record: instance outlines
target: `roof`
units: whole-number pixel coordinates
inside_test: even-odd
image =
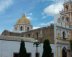
[[[30,24],[30,21],[25,15],[21,17],[22,18],[18,20],[17,23],[18,24]]]
[[[34,30],[31,30],[26,32],[22,32],[22,33],[11,32],[6,30],[1,34],[3,36],[4,35],[4,36],[14,36],[15,37],[15,36],[19,38],[28,38],[29,37],[29,40],[30,38],[34,38],[34,40],[33,41],[35,41],[36,38],[36,33],[39,33],[39,37],[41,37],[41,38],[38,38],[38,41],[43,42],[45,38],[46,39],[47,38],[49,39],[50,43],[54,44],[54,24],[51,24],[50,26],[47,26],[47,27],[42,27],[42,28],[34,29]],[[30,35],[30,36],[27,36]],[[42,35],[42,36],[41,36]],[[8,39],[9,40],[9,39]],[[12,39],[11,39],[12,40]],[[17,39],[18,40],[18,39]],[[30,40],[29,41],[30,41]]]
[[[0,40],[4,40],[11,41],[21,41],[22,40],[26,42],[33,42],[37,41],[33,38],[22,37],[12,36],[5,36],[1,35],[0,38]]]

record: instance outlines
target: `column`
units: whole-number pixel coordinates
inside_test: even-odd
[[[56,57],[58,57],[58,45],[56,48]]]
[[[62,57],[62,49],[60,45],[60,57]]]

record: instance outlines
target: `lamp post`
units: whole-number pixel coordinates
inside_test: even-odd
[[[33,45],[35,45],[36,49],[36,57],[39,57],[38,49],[40,42],[39,44],[38,40],[36,40]]]

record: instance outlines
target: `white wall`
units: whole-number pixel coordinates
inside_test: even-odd
[[[13,53],[18,52],[19,52],[20,46],[20,42],[16,41],[10,41],[0,40],[0,57],[13,57]],[[26,49],[28,53],[31,53],[32,57],[35,57],[36,47],[32,45],[34,44],[30,42],[25,42]],[[40,53],[40,57],[42,56],[43,48],[43,44],[40,44],[38,48],[38,52]],[[53,48],[52,52],[55,53],[55,46],[52,44],[51,43],[52,50]]]

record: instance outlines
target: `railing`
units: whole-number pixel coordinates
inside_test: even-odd
[[[70,38],[68,38],[62,39],[64,38],[60,37],[55,39],[65,41],[70,41]]]
[[[72,10],[67,10],[69,11],[60,11],[60,14],[65,14],[71,12],[72,12]]]

